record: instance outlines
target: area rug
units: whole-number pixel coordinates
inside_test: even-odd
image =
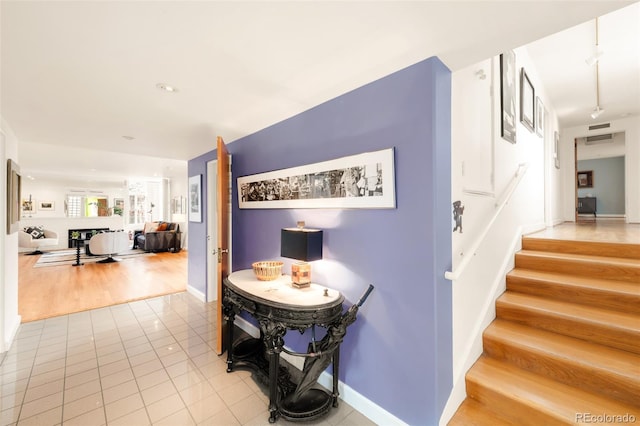
[[[69,249],[67,250],[59,250],[43,253],[33,267],[42,267],[68,265],[76,264],[76,249]],[[124,260],[138,258],[144,256],[152,256],[156,254],[136,249],[131,249],[113,256],[117,260]],[[83,248],[80,254],[80,263],[94,263],[109,257],[105,255],[86,255]]]

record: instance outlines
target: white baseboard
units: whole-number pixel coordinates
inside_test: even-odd
[[[195,297],[199,300],[204,303],[206,303],[206,296],[204,293],[197,289],[193,287],[188,285],[187,288],[187,292]]]
[[[368,418],[376,424],[394,426],[406,426],[404,422],[348,386],[339,380],[338,388],[341,400],[345,402]],[[260,333],[258,328],[243,318],[237,316],[234,323],[241,329],[253,337],[258,338]],[[302,370],[304,362],[304,357],[294,356],[281,352],[280,356],[298,370]],[[318,379],[319,384],[329,391],[333,388],[333,376],[325,370]]]

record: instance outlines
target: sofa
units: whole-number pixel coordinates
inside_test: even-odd
[[[179,229],[179,224],[175,223],[158,221],[159,222],[146,222],[142,231],[135,231],[134,238],[133,248],[137,248],[149,252],[169,251],[174,252],[180,251],[181,247],[181,233]]]

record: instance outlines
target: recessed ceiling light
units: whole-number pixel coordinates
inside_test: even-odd
[[[123,135],[122,138],[128,140],[134,140],[135,138],[136,137],[125,135]]]
[[[179,90],[175,87],[164,83],[159,83],[155,85],[158,89],[169,92],[176,92]]]

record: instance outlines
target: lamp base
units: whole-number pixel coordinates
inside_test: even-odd
[[[291,274],[292,280],[292,285],[297,288],[305,288],[310,286],[311,280],[311,266],[307,263],[293,263],[292,266],[292,270]]]

